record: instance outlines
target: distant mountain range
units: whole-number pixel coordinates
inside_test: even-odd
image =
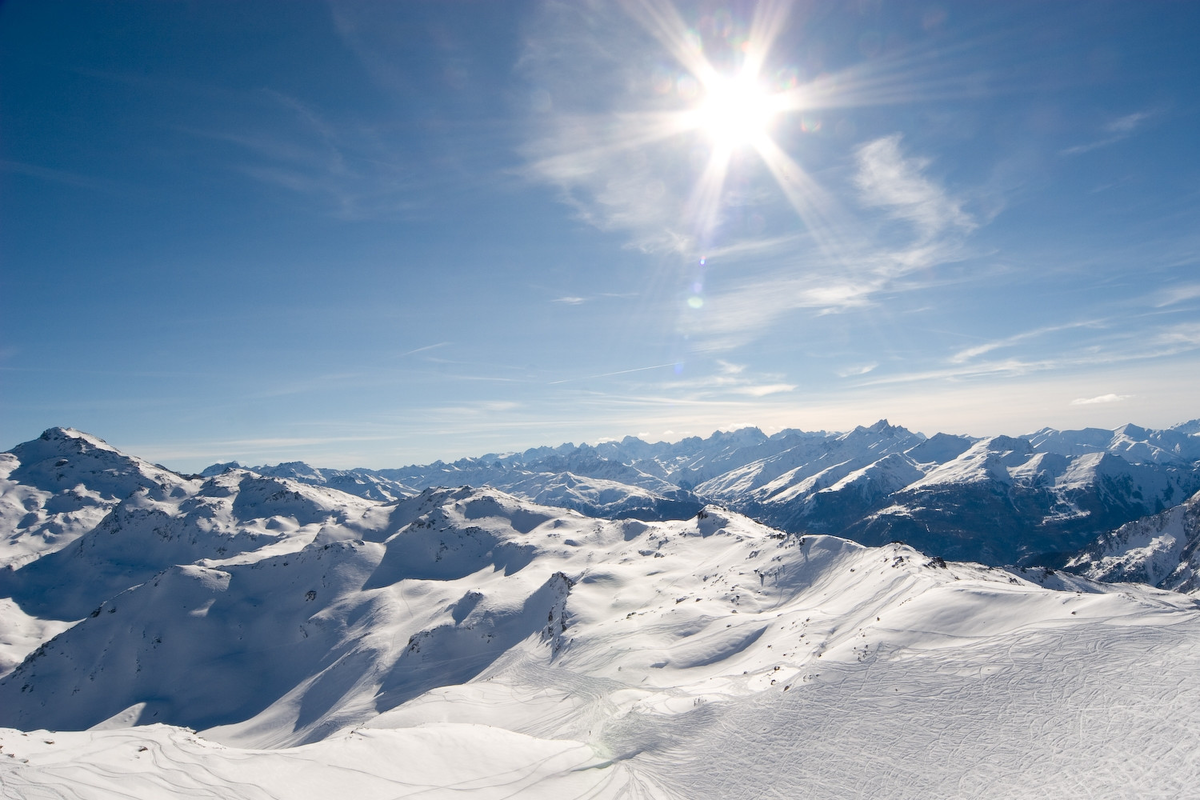
[[[1129,425],[1113,430],[1056,431],[1048,427],[1023,437],[1000,436],[983,439],[939,433],[929,438],[883,421],[845,433],[782,431],[769,437],[754,427],[654,445],[632,437],[593,446],[568,444],[397,469],[323,470],[298,462],[248,468],[259,474],[335,488],[369,499],[395,500],[432,486],[490,486],[530,500],[604,518],[681,519],[714,502],[790,533],[830,533],[874,546],[898,539],[934,555],[983,563],[1062,566],[1071,554],[1099,535],[1138,518],[1163,511],[1200,490],[1200,420],[1157,431]],[[216,464],[201,473],[209,477],[238,464]]]

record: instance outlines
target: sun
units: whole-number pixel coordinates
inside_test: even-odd
[[[706,96],[696,110],[696,126],[711,139],[714,145],[724,150],[756,145],[768,137],[775,117],[781,109],[777,97],[769,93],[752,76],[740,75],[735,77],[714,76],[706,86]]]

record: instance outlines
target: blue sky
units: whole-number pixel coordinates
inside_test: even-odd
[[[50,2],[10,0],[0,5],[0,446],[9,447],[57,424],[85,429],[124,449],[186,471],[219,460],[380,467],[631,434],[657,441],[744,425],[842,430],[884,417],[913,429],[981,435],[1132,422],[1162,428],[1200,415],[1200,5],[1192,3],[863,3],[471,2]]]

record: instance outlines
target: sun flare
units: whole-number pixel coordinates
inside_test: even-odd
[[[736,78],[720,78],[713,80],[707,88],[706,96],[697,110],[697,125],[718,147],[733,148],[756,144],[768,135],[773,121],[780,109],[776,97],[770,94],[756,81],[750,78],[740,76]]]

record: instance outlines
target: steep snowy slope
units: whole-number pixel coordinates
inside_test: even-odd
[[[1179,592],[1200,593],[1200,492],[1184,503],[1155,515],[1134,521],[1099,537],[1067,563],[1066,568],[1096,580],[1115,582],[1124,581],[1143,583]]]

